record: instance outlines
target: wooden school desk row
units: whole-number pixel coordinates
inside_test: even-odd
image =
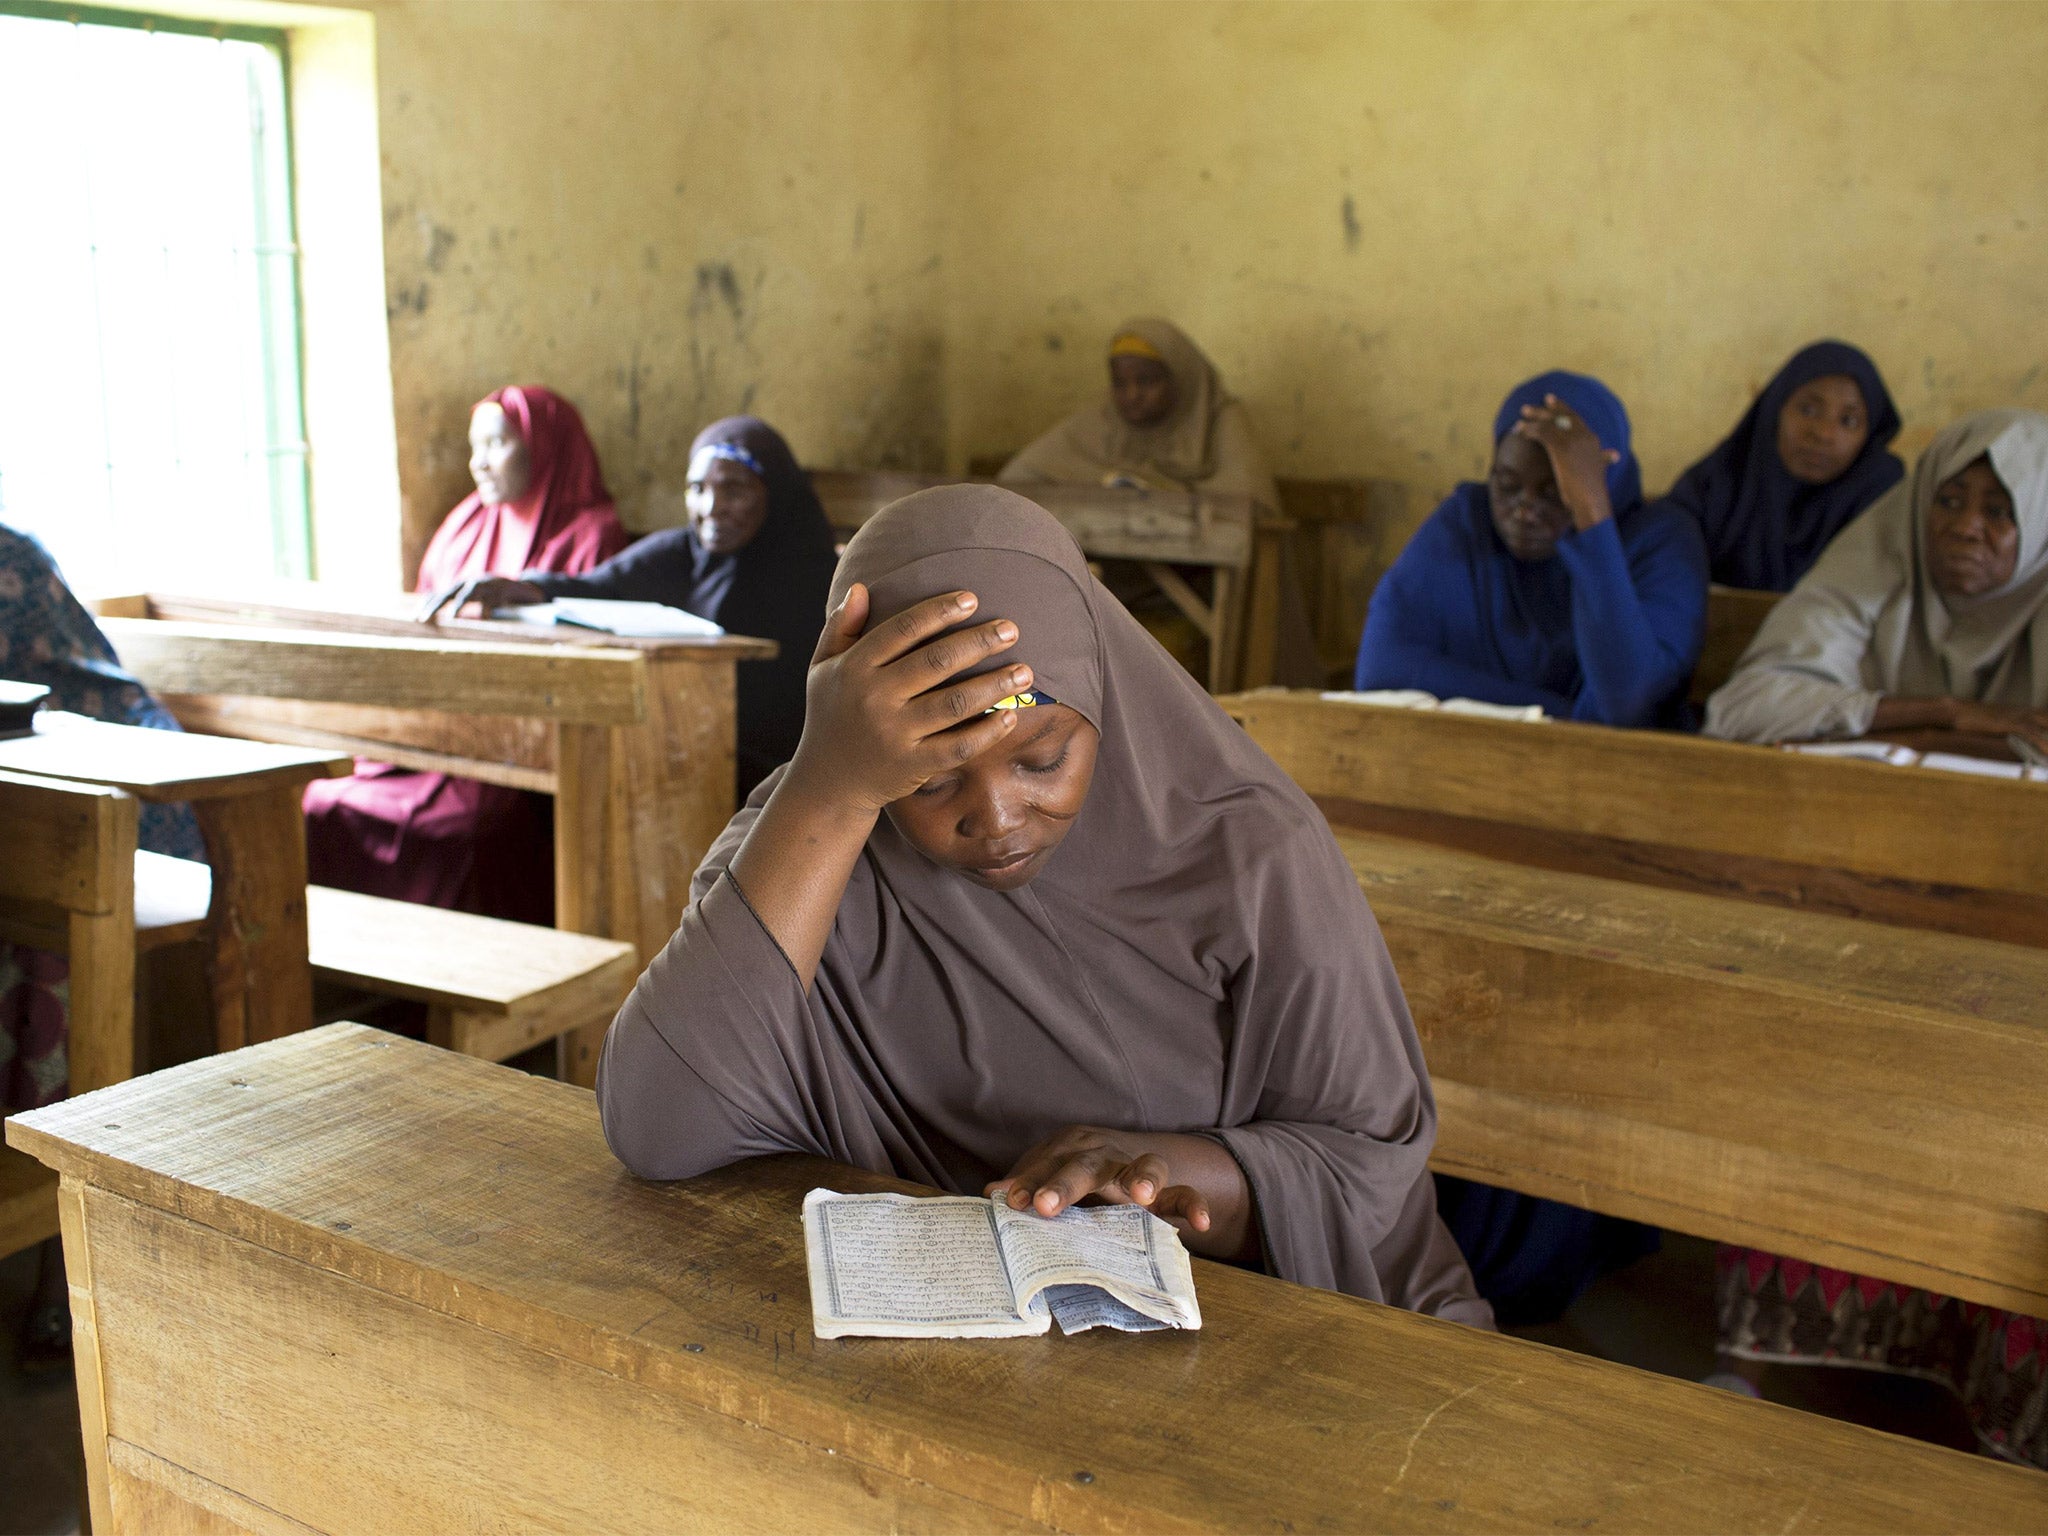
[[[1200,1333],[965,1341],[812,1338],[799,1209],[806,1188],[877,1189],[891,1182],[809,1159],[767,1158],[671,1187],[635,1181],[606,1152],[590,1094],[351,1025],[336,1025],[114,1087],[9,1121],[10,1142],[58,1168],[96,1532],[674,1531],[1246,1531],[1250,1530],[2017,1531],[2048,1527],[2048,1479],[2024,1470],[1198,1260]]]
[[[1442,1114],[1435,1163],[1444,1172],[2038,1315],[2048,1312],[2048,1120],[2012,1110],[2048,1096],[2048,786],[1557,722],[1505,722],[1332,702],[1274,691],[1224,701],[1251,733],[1325,808],[1384,928],[1426,1048]]]

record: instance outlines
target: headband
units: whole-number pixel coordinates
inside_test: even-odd
[[[740,444],[732,442],[712,442],[704,445],[697,450],[690,463],[688,479],[700,479],[699,469],[706,466],[706,461],[723,459],[737,463],[765,481],[766,472],[758,458]]]
[[[1108,353],[1111,358],[1122,356],[1138,357],[1164,363],[1166,360],[1159,350],[1141,336],[1129,332],[1118,335],[1112,342]]]

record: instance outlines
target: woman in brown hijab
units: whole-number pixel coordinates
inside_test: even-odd
[[[1162,318],[1129,319],[1112,335],[1108,357],[1110,391],[1095,404],[1074,413],[1013,457],[998,474],[1001,482],[1020,485],[1053,483],[1196,492],[1247,498],[1269,517],[1280,512],[1278,491],[1242,403],[1227,392],[1214,364],[1182,330]],[[1283,542],[1274,681],[1297,686],[1324,686],[1291,547]],[[1108,588],[1192,671],[1201,641],[1135,561],[1103,561]],[[1207,569],[1181,568],[1180,576],[1206,595]]]
[[[1426,1162],[1434,1134],[1434,1098],[1398,980],[1361,891],[1314,807],[1094,581],[1070,535],[1034,504],[993,486],[953,486],[898,501],[862,528],[842,559],[809,682],[805,729],[794,760],[759,786],[705,859],[678,932],[645,974],[610,1031],[597,1085],[607,1140],[626,1165],[646,1178],[684,1178],[752,1155],[805,1151],[963,1192],[1004,1189],[1012,1205],[1050,1215],[1081,1199],[1143,1203],[1174,1222],[1194,1252],[1484,1326],[1491,1318],[1435,1211]]]

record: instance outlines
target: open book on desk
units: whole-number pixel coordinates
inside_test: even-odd
[[[815,1335],[823,1339],[854,1335],[902,1337],[1003,1337],[1045,1334],[1055,1320],[1068,1335],[1101,1325],[1133,1332],[1202,1326],[1188,1256],[1171,1225],[1136,1206],[1075,1207],[1050,1220],[986,1198],[841,1194],[817,1188],[806,1196],[803,1213]]]
[[[595,598],[561,597],[545,603],[495,609],[490,617],[529,623],[548,623],[635,638],[714,638],[726,633],[720,625],[681,609],[658,603]]]

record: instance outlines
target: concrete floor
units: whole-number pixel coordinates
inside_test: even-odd
[[[1715,1370],[1713,1306],[1713,1244],[1668,1234],[1662,1251],[1600,1281],[1555,1325],[1520,1331],[1523,1337],[1695,1381]],[[26,1379],[15,1369],[13,1343],[36,1278],[33,1251],[0,1262],[0,1468],[0,1533],[39,1536],[78,1530],[79,1435],[74,1384],[68,1373]],[[1765,1395],[1777,1401],[1969,1449],[1971,1436],[1950,1396],[1929,1384],[1863,1373],[1779,1367],[1765,1375]]]

